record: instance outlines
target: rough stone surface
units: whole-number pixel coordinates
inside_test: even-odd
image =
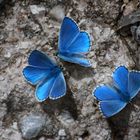
[[[54,18],[59,21],[62,21],[65,15],[65,12],[63,7],[59,5],[54,7],[53,7],[50,12],[50,15]]]
[[[5,0],[0,0],[0,5],[1,3]]]
[[[105,0],[51,0],[46,0],[40,1],[32,0],[18,1],[6,1],[3,9],[0,14],[0,140],[23,140],[26,138],[36,140],[58,140],[62,139],[67,140],[140,140],[140,99],[139,94],[132,103],[139,107],[127,106],[124,110],[117,115],[109,119],[105,119],[100,112],[97,102],[92,95],[93,89],[99,84],[112,82],[111,74],[118,65],[124,65],[131,69],[140,70],[140,48],[137,42],[139,42],[139,25],[135,28],[129,26],[129,30],[133,28],[134,33],[136,37],[134,40],[132,35],[127,34],[121,37],[120,33],[116,32],[118,21],[123,15],[128,15],[134,10],[136,11],[139,6],[137,0],[133,4],[133,1]],[[28,57],[30,52],[35,49],[40,50],[46,53],[64,67],[64,72],[67,84],[67,94],[62,98],[55,101],[47,100],[42,103],[38,103],[34,96],[35,88],[26,82],[22,74],[22,70],[27,64]],[[84,68],[77,65],[61,61],[53,55],[57,51],[59,31],[61,23],[64,16],[68,16],[72,18],[77,22],[80,29],[88,32],[91,40],[91,50],[87,56],[92,64],[92,68]]]

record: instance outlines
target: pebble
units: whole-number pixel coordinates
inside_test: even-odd
[[[20,124],[19,126],[22,133],[22,136],[27,139],[35,138],[37,135],[38,137],[38,135],[43,128],[43,127],[45,124],[45,117],[44,117],[41,115],[36,115],[30,114],[32,115],[25,116],[22,118],[21,119],[19,124]]]
[[[64,136],[62,137],[66,136],[66,133],[64,129],[60,129],[58,133],[59,136]]]
[[[4,77],[0,75],[0,81],[3,81],[5,78]]]
[[[0,34],[0,41],[4,39],[4,35],[2,34]]]
[[[11,52],[7,52],[4,56],[4,57],[9,58],[11,57]]]
[[[19,42],[16,46],[17,48],[22,49],[32,48],[33,45],[31,41],[23,41]]]
[[[58,117],[58,119],[64,126],[68,127],[73,124],[74,124],[74,120],[70,113],[67,111],[62,112]]]
[[[62,6],[58,5],[58,6],[53,7],[50,12],[50,15],[54,18],[59,21],[62,21],[65,16],[65,12]]]
[[[30,7],[31,13],[35,15],[36,14],[41,14],[39,13],[45,11],[45,7],[37,5],[30,5]]]
[[[45,137],[40,137],[39,140],[45,140]]]

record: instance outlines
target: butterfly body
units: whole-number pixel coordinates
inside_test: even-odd
[[[119,112],[139,93],[140,89],[140,72],[135,71],[131,71],[129,72],[127,68],[124,66],[120,66],[114,71],[113,76],[114,86],[103,85],[98,87],[94,90],[93,94],[99,102],[100,107],[105,117],[110,117],[118,113]]]

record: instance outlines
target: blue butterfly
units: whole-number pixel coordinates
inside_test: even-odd
[[[37,50],[34,50],[30,55],[28,60],[29,66],[25,67],[23,70],[23,74],[27,81],[33,85],[37,85],[35,95],[38,101],[42,102],[48,98],[52,99],[54,100],[59,98],[65,95],[66,93],[66,85],[65,81],[61,68],[58,67],[55,62],[48,57],[48,56]]]
[[[138,93],[140,90],[140,72],[136,71],[128,71],[128,69],[124,66],[120,66],[114,71],[113,76],[114,86],[110,86],[104,85],[97,87],[93,93],[93,94],[99,102],[100,108],[102,112],[105,117],[110,117],[116,114],[122,110]]]
[[[90,39],[88,33],[82,31],[81,33],[78,27],[75,22],[71,19],[67,17],[66,16],[63,20],[60,31],[58,46],[58,56],[65,61],[72,62],[70,63],[75,63],[85,67],[89,67],[91,66],[90,61],[87,60],[85,54],[89,52],[90,48]]]

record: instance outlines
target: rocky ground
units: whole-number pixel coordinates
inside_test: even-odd
[[[136,20],[137,16],[136,16],[135,12],[133,17],[135,20],[125,18],[126,24],[122,21],[124,17],[130,15],[138,10],[139,6],[139,0],[112,0],[114,1],[106,0],[43,0],[39,1],[35,0],[14,0],[10,1],[6,0],[0,0],[0,140],[22,140],[26,139],[41,140],[124,140],[140,140],[140,95],[137,96],[132,103],[136,104],[139,108],[135,108],[130,104],[125,109],[115,116],[109,119],[105,119],[100,112],[98,108],[98,102],[92,97],[92,90],[98,85],[102,83],[107,83],[111,82],[111,75],[115,68],[120,65],[124,65],[131,69],[140,70],[140,49],[139,45],[140,37],[140,30],[139,25],[140,19]],[[64,71],[67,84],[67,95],[62,98],[55,101],[49,100],[42,103],[38,103],[34,96],[35,87],[34,87],[27,83],[23,77],[22,72],[23,68],[27,65],[27,60],[30,52],[35,49],[40,50],[46,53],[53,58],[56,59],[59,64],[62,64],[65,69]],[[60,61],[53,55],[57,51],[59,30],[63,17],[66,16],[73,18],[78,24],[81,30],[85,30],[90,34],[91,42],[91,50],[88,57],[92,64],[92,68],[85,68],[72,64]],[[129,33],[127,35],[126,29]]]

